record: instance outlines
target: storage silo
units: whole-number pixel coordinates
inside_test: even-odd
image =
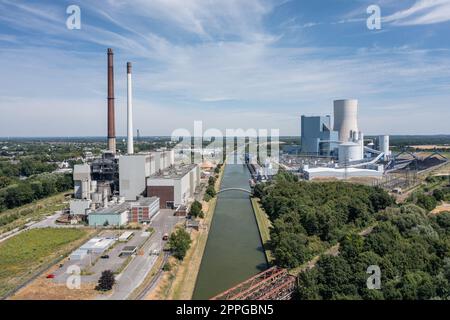
[[[348,142],[346,142],[339,145],[339,163],[342,165],[347,164],[354,161],[358,161],[363,159],[363,157],[361,153],[361,147],[360,143]]]
[[[357,119],[358,113],[358,100],[350,99],[345,100],[334,100],[334,130],[339,132],[339,140],[342,142],[347,142],[351,140],[353,133],[358,133],[358,123]]]
[[[390,137],[387,135],[383,135],[379,136],[379,151],[383,152],[385,156],[384,157],[386,161],[389,156],[390,156]]]

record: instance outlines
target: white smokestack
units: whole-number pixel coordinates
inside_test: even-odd
[[[134,154],[133,128],[133,124],[132,103],[132,89],[131,66],[131,62],[128,62],[127,65],[127,129],[128,131],[127,136],[128,140],[127,147],[127,153],[130,154]]]

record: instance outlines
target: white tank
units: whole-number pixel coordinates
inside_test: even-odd
[[[342,142],[348,142],[352,137],[352,132],[358,133],[358,123],[357,119],[358,115],[358,100],[334,100],[334,130],[339,132],[339,140]]]
[[[383,152],[385,155],[385,161],[390,155],[390,137],[387,135],[381,135],[383,136],[379,136],[379,151]]]
[[[361,158],[364,159],[364,153],[365,155],[364,148],[364,133],[360,132],[359,133],[359,140],[361,151],[360,149],[361,153]]]
[[[361,143],[347,142],[339,145],[339,162],[341,165],[350,163],[350,162],[362,160],[363,159],[361,149]]]

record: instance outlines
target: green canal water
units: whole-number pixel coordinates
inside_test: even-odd
[[[227,191],[219,194],[212,223],[194,292],[193,299],[208,299],[226,290],[260,272],[267,268],[267,263],[249,195],[241,191]],[[250,174],[246,166],[239,164],[226,164],[221,189],[230,188],[240,188],[249,189]]]

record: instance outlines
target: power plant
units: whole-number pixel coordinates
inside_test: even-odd
[[[141,207],[147,215],[151,211],[151,216],[156,215],[160,208],[168,208],[176,210],[187,207],[194,200],[194,195],[200,184],[200,167],[196,164],[189,165],[175,164],[174,150],[163,150],[134,154],[133,120],[132,62],[127,62],[126,66],[127,74],[127,141],[126,154],[117,154],[115,123],[114,72],[114,57],[113,50],[109,48],[107,54],[107,150],[99,157],[95,159],[89,164],[75,165],[73,175],[75,188],[74,199],[70,204],[71,214],[86,216],[90,225],[98,226],[104,223],[122,225],[130,221],[139,221],[143,220],[140,215],[136,216],[131,214],[132,208]]]
[[[302,116],[301,125],[302,154],[306,156],[314,157],[319,160],[306,162],[302,167],[305,178],[310,179],[326,177],[346,178],[349,177],[370,177],[379,178],[383,176],[385,166],[390,159],[391,154],[389,148],[389,136],[380,136],[378,140],[378,148],[375,150],[373,141],[365,140],[365,136],[358,123],[358,110],[359,112],[358,100],[352,99],[334,100],[334,126],[331,125],[331,116]]]

